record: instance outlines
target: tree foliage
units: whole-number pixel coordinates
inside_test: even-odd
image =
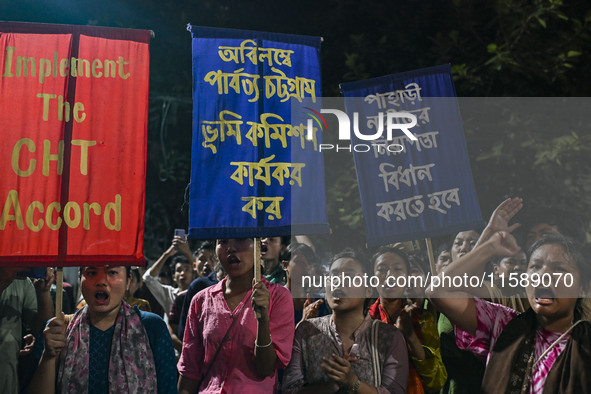
[[[140,0],[91,2],[87,0],[59,2],[52,0],[8,0],[0,3],[0,17],[5,20],[95,25],[152,29],[157,33],[151,44],[150,107],[146,228],[146,255],[155,257],[169,244],[173,227],[186,227],[186,211],[181,212],[190,169],[191,123],[191,42],[187,24],[324,36],[322,55],[324,96],[339,96],[338,83],[374,77],[451,62],[457,94],[462,97],[587,97],[591,90],[587,75],[591,57],[591,7],[587,1],[535,0],[397,0],[393,1],[369,0],[362,2],[347,0],[303,1],[237,0],[170,1]],[[511,116],[499,124],[480,124],[476,118],[466,122],[465,130],[478,196],[484,213],[488,214],[505,194],[523,195],[530,204],[549,204],[577,210],[588,222],[591,218],[589,195],[591,170],[589,124],[570,125],[568,129],[543,130],[533,127],[543,121],[537,114],[521,114],[525,123],[517,130],[507,126]],[[364,244],[364,228],[351,156],[326,157],[327,200],[329,219],[339,246]]]

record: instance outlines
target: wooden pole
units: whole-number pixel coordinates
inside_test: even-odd
[[[260,239],[258,238],[254,238],[254,243],[253,247],[254,253],[254,275],[255,283],[257,283],[261,281],[261,269],[260,246]],[[255,311],[255,316],[258,320],[261,316],[259,311]]]
[[[256,283],[260,282],[261,278],[261,268],[260,247],[260,239],[258,238],[254,238],[254,278]]]
[[[56,273],[57,271],[56,282],[56,288],[55,309],[55,317],[61,317],[63,301],[63,267],[58,267]]]
[[[432,275],[437,275],[437,273],[435,270],[435,260],[431,239],[429,238],[425,238],[426,245],[429,259],[429,263]]]

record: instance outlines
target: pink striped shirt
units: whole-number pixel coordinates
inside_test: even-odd
[[[238,305],[234,311],[230,311],[225,300],[223,290],[227,279],[225,279],[215,285],[201,291],[191,301],[184,338],[181,358],[178,363],[179,373],[185,377],[199,381],[209,367],[218,347],[222,348],[198,391],[202,393],[232,393],[237,392],[248,393],[271,392],[275,389],[276,372],[265,378],[259,378],[256,373],[254,359],[254,352],[257,329],[257,323],[252,306],[250,295]],[[289,290],[281,286],[262,279],[270,292],[269,325],[273,344],[278,358],[277,367],[285,367],[290,361],[294,334],[294,321],[293,302]],[[240,310],[243,302],[247,302],[238,317],[240,320],[236,322],[225,339],[223,337],[230,326],[234,315]]]
[[[480,357],[488,362],[490,355],[490,351],[494,346],[501,333],[509,321],[514,317],[520,313],[505,306],[489,302],[478,298],[474,298],[476,306],[478,327],[474,336],[455,326],[456,342],[459,348],[468,350]],[[530,394],[542,394],[545,381],[551,368],[560,354],[564,349],[571,334],[568,334],[532,369],[532,378],[530,386]],[[560,337],[561,333],[552,332],[539,327],[536,333],[534,357],[535,362],[553,342]]]

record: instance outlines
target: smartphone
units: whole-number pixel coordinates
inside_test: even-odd
[[[16,273],[16,276],[24,278],[24,277],[35,278],[45,278],[46,276],[46,267],[33,267],[29,268],[26,268]]]
[[[186,238],[186,233],[185,229],[178,229],[178,228],[174,230],[174,236],[178,236],[184,238]]]

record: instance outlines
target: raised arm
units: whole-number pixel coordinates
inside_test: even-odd
[[[509,198],[503,201],[493,212],[486,227],[483,231],[475,246],[475,247],[487,241],[491,236],[500,231],[505,231],[510,233],[519,227],[519,222],[509,226],[509,221],[520,211],[523,206],[521,198],[517,197],[513,198]]]
[[[475,245],[475,249],[489,240],[494,235],[501,232],[506,233],[510,233],[520,226],[518,223],[509,225],[510,220],[520,211],[523,206],[521,197],[505,199],[493,212],[486,227]],[[475,276],[481,278],[484,272],[485,265],[491,258],[496,256],[489,256],[481,252],[480,257],[487,260],[482,261],[476,260],[469,264],[464,263],[461,265],[451,264],[444,270],[446,275],[453,277],[467,275],[468,277]],[[491,298],[490,290],[482,283],[478,286],[469,286],[463,281],[464,286],[456,287],[456,289],[480,298]]]
[[[170,246],[158,259],[145,273],[143,277],[145,281],[147,276],[158,277],[159,274],[163,267],[165,262],[171,257],[175,255],[177,252],[173,239],[173,243]]]
[[[54,309],[50,291],[51,286],[54,282],[54,273],[52,268],[47,268],[45,278],[34,280],[33,284],[35,288],[37,301],[37,315],[32,327],[35,335],[39,334],[45,323],[54,316]]]
[[[35,388],[35,392],[42,394],[55,394],[57,369],[59,361],[60,354],[66,343],[66,324],[63,312],[60,318],[55,317],[49,321],[43,333],[45,341],[45,347],[41,359],[29,386]]]
[[[512,256],[521,250],[514,237],[508,232],[502,231],[496,233],[485,242],[449,265],[435,279],[435,283],[439,282],[437,286],[430,286],[427,290],[427,295],[440,312],[444,313],[452,323],[471,334],[476,332],[477,324],[476,309],[473,298],[469,296],[473,292],[471,287],[460,288],[453,286],[453,280],[448,279],[456,276],[461,277],[473,275],[478,272],[482,273],[485,265],[491,258]]]

